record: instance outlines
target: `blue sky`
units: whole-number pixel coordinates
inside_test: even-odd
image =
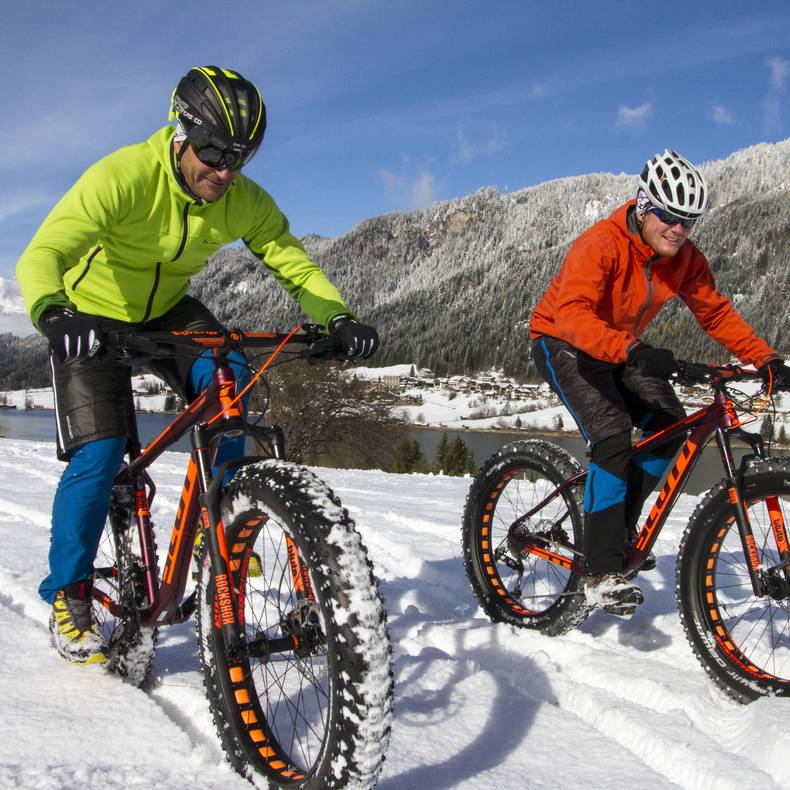
[[[0,198],[0,276],[12,276],[16,260],[45,214],[88,165],[117,147],[142,140],[165,123],[172,88],[191,65],[215,64],[237,69],[259,85],[269,110],[269,125],[264,146],[245,172],[271,192],[291,221],[295,234],[341,235],[367,217],[465,195],[492,184],[507,192],[555,178],[598,171],[635,173],[653,152],[672,146],[694,161],[716,160],[750,144],[790,137],[790,2],[616,2],[417,0],[318,2],[210,2],[168,3],[48,2],[31,0],[5,8],[0,40],[6,70],[2,85],[0,174],[6,186]]]

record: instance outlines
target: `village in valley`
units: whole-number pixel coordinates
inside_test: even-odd
[[[409,363],[380,368],[348,366],[346,375],[364,378],[397,394],[396,416],[416,426],[463,431],[503,431],[576,434],[577,429],[573,419],[547,384],[520,380],[493,369],[473,373],[437,376],[430,370]],[[159,379],[150,373],[132,377],[132,388],[136,411],[143,413],[169,413],[183,408],[182,400]],[[774,399],[775,413],[764,409],[746,428],[761,430],[767,439],[770,426],[771,439],[779,445],[787,445],[790,428],[790,394],[784,394]],[[51,388],[0,392],[0,409],[54,409],[54,400]],[[710,391],[703,387],[679,387],[678,392],[688,413],[710,402]],[[755,393],[756,385],[740,385],[745,398]]]

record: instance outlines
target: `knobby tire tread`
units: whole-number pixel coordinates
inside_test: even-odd
[[[728,615],[728,605],[734,612],[733,599],[732,571],[745,563],[736,556],[739,550],[743,556],[739,533],[726,487],[723,480],[707,493],[692,513],[681,541],[676,568],[676,593],[678,609],[686,636],[695,655],[713,681],[730,696],[744,704],[766,695],[790,696],[790,660],[786,658],[780,666],[781,675],[773,675],[770,666],[760,666],[760,650],[741,652],[738,643],[742,636],[730,632],[730,628],[741,629],[742,625]],[[751,463],[743,480],[747,509],[758,514],[762,500],[771,495],[790,497],[790,457],[777,457]],[[755,599],[751,586],[741,582],[736,595],[758,602],[753,610],[758,618],[762,611],[771,613],[771,621],[759,626],[777,629],[779,648],[790,655],[790,618],[787,598],[777,604],[769,597]],[[771,547],[774,538],[770,535],[762,546],[758,532],[760,526],[759,519],[750,517],[762,563],[766,558],[765,549]],[[790,509],[786,505],[783,509],[787,528]],[[741,621],[747,624],[748,613]],[[744,570],[740,575],[748,579]],[[718,575],[721,567],[722,580]]]
[[[319,753],[311,765],[288,764],[288,745],[271,730],[255,681],[256,659],[250,657],[242,668],[245,683],[233,685],[229,680],[233,662],[227,659],[220,634],[213,621],[214,592],[205,541],[198,576],[198,645],[206,692],[222,747],[234,768],[255,784],[268,780],[272,787],[286,786],[308,790],[323,788],[373,788],[380,772],[389,739],[392,714],[393,677],[384,605],[366,551],[352,522],[333,493],[306,468],[280,461],[265,461],[243,468],[231,483],[223,499],[222,511],[228,546],[240,556],[242,570],[258,534],[263,535],[269,522],[264,522],[258,533],[247,525],[266,515],[285,529],[299,549],[300,558],[307,564],[324,623],[328,677],[328,720]],[[265,721],[260,729],[269,744],[281,742],[282,752],[264,756],[261,750],[261,733],[254,734],[255,726],[241,721],[240,715],[250,716],[249,709]],[[253,706],[239,705],[237,693],[245,685]]]
[[[504,622],[518,627],[536,629],[549,636],[561,635],[581,624],[589,614],[583,593],[584,577],[568,572],[567,582],[557,590],[557,594],[547,593],[547,606],[539,611],[529,610],[529,604],[506,594],[507,582],[497,573],[503,566],[485,561],[486,551],[484,547],[484,516],[495,512],[503,493],[497,493],[499,485],[506,489],[508,476],[515,470],[523,470],[556,485],[582,471],[581,464],[561,447],[545,440],[523,440],[506,445],[485,462],[474,479],[466,499],[462,527],[462,541],[466,573],[475,596],[487,616],[495,623]],[[575,546],[583,546],[583,487],[577,487],[569,493],[567,501],[571,532],[569,536]],[[530,577],[538,577],[551,563],[530,556],[524,562],[532,563]],[[490,550],[496,550],[496,540],[492,532]],[[513,521],[518,514],[514,511],[507,517]],[[492,516],[490,523],[494,531],[496,518]]]

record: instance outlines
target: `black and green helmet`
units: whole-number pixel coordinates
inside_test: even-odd
[[[249,161],[262,142],[266,126],[266,109],[257,86],[235,71],[215,66],[193,67],[180,81],[172,96],[171,116],[178,119],[190,143],[198,152],[206,148],[209,155],[214,151],[226,157],[221,161],[240,166]]]

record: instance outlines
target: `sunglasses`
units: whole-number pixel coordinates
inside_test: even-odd
[[[247,164],[257,151],[257,147],[251,150],[234,151],[221,149],[209,143],[201,145],[190,140],[190,144],[197,158],[204,164],[212,168],[236,170]]]
[[[660,222],[666,225],[671,226],[679,224],[688,229],[693,227],[697,220],[697,218],[685,218],[679,217],[671,213],[657,207],[653,207],[649,211],[654,214]]]

